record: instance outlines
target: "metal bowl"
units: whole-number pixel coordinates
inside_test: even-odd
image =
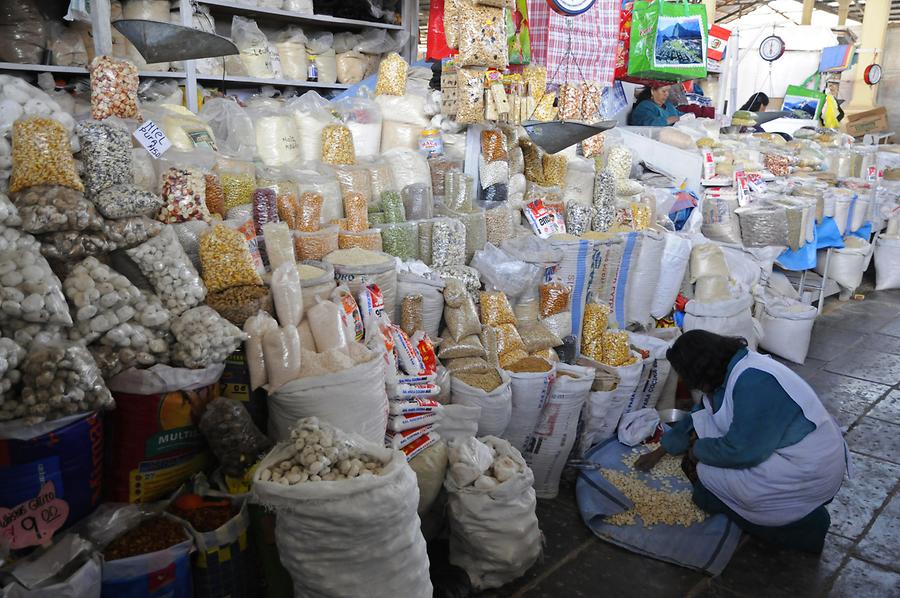
[[[661,422],[668,424],[673,424],[690,416],[690,412],[688,411],[677,409],[666,409],[658,411]]]

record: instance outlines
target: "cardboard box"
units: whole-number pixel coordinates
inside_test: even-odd
[[[860,137],[866,134],[888,132],[889,127],[886,108],[880,107],[874,109],[849,115],[845,118],[846,126],[846,133],[854,137]]]

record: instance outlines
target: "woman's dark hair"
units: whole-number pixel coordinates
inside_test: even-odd
[[[770,99],[765,93],[756,91],[740,109],[745,111],[758,112],[762,106],[768,106]]]
[[[666,356],[672,367],[689,388],[709,393],[713,391],[725,382],[730,361],[740,349],[747,347],[747,341],[739,337],[727,337],[703,330],[693,330],[683,333],[668,350]]]
[[[648,100],[652,100],[651,89],[649,86],[645,86],[635,97],[635,101],[632,107],[632,112],[628,116],[627,120],[629,125],[633,125],[632,118],[633,112],[642,101]]]

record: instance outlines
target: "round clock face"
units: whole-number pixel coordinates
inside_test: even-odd
[[[864,79],[867,84],[871,85],[875,85],[879,83],[881,79],[883,74],[882,66],[876,63],[873,63],[866,68],[864,72]]]
[[[759,53],[762,58],[767,61],[772,62],[780,58],[785,53],[785,42],[779,37],[775,35],[772,35],[763,40],[761,44],[760,43]]]
[[[594,4],[596,0],[546,0],[551,9],[564,16],[573,16],[581,14],[590,9]]]

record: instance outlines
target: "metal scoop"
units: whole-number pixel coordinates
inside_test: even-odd
[[[239,53],[238,49],[230,40],[214,34],[179,25],[155,21],[134,19],[113,21],[112,25],[129,40],[148,63],[173,62],[194,59],[235,55]]]
[[[532,121],[527,121],[523,125],[531,140],[537,145],[547,152],[553,154],[592,136],[615,127],[617,121],[603,121],[591,124],[577,121],[552,121],[548,122]]]

